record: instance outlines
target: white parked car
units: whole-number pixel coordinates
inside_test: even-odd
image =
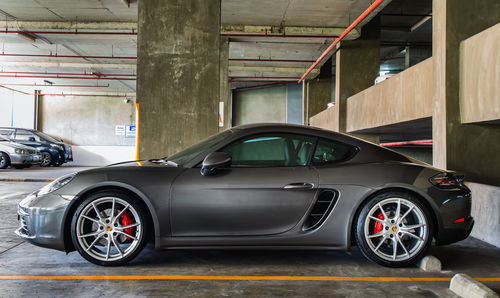
[[[4,169],[8,167],[8,166],[12,166],[17,169],[27,168],[40,163],[42,154],[39,150],[23,145],[13,142],[1,135],[0,136],[0,169]]]

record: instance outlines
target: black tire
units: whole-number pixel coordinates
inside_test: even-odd
[[[372,198],[363,205],[355,221],[355,238],[358,245],[364,256],[374,262],[387,267],[407,267],[413,265],[426,255],[433,239],[433,221],[429,210],[420,200],[410,193],[403,191],[388,191],[377,195]],[[381,206],[387,216],[387,221],[379,208]],[[399,203],[399,216],[397,215],[398,201]],[[373,220],[374,216],[381,220]],[[394,243],[396,243],[396,249],[394,253]],[[421,228],[417,226],[424,224]],[[410,227],[417,227],[412,230]]]
[[[52,157],[50,153],[46,152],[42,152],[42,158],[40,162],[40,166],[43,167],[50,167],[50,166],[52,163]]]
[[[125,192],[117,190],[103,190],[90,195],[79,204],[73,215],[71,223],[71,236],[73,244],[82,257],[95,264],[103,266],[116,266],[123,265],[135,258],[143,249],[148,240],[149,232],[149,213],[145,211],[141,204],[138,203],[137,200]],[[137,239],[135,247],[128,252],[121,259],[108,261],[98,259],[90,254],[83,248],[78,239],[77,232],[77,227],[78,219],[86,207],[96,202],[96,201],[105,198],[116,198],[124,201],[130,205],[129,209],[132,208],[136,211],[137,216],[139,217],[142,228],[141,232]],[[109,237],[111,242],[111,234]],[[106,227],[103,231],[108,229]]]
[[[9,154],[3,153],[5,152],[0,152],[0,169],[4,169],[8,167],[10,164],[10,159],[8,155]]]

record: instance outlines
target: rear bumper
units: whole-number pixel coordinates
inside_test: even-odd
[[[460,241],[466,239],[470,234],[473,228],[474,224],[474,218],[470,217],[462,223],[457,223],[455,228],[451,228],[441,230],[439,237],[435,240],[437,245],[444,245]]]
[[[11,154],[10,156],[9,154],[11,164],[16,165],[32,165],[39,164],[41,160],[41,156],[36,154]]]

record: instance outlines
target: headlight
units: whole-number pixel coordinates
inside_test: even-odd
[[[76,173],[73,173],[59,178],[47,185],[42,188],[38,191],[38,196],[45,195],[59,189],[71,181],[76,175]]]
[[[60,150],[64,151],[64,146],[56,144],[50,144],[51,146],[59,149]]]
[[[16,154],[21,154],[25,155],[23,154],[28,154],[28,151],[24,149],[20,149],[16,148],[15,151]]]

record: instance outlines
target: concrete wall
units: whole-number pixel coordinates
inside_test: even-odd
[[[317,114],[310,118],[310,126],[321,128],[334,131],[338,131],[338,127],[339,121],[335,118],[339,116],[338,115],[334,109],[335,109],[335,107],[331,107]]]
[[[431,117],[433,113],[433,60],[430,58],[382,82],[348,98],[347,103],[347,132],[354,132],[360,130],[378,127],[412,120]]]
[[[252,89],[233,92],[233,126],[253,123],[270,122],[286,123],[286,117],[287,104],[286,99],[286,86],[279,86],[279,87]]]
[[[136,139],[115,135],[115,125],[135,125],[136,119],[135,103],[131,101],[125,104],[122,98],[108,97],[73,97],[51,96],[42,96],[39,103],[39,116],[38,129],[48,134],[62,139],[73,146],[74,161],[69,165],[88,166],[102,166],[114,163],[132,160],[136,160]]]
[[[472,209],[471,213],[475,220],[475,224],[471,234],[474,237],[496,246],[500,248],[500,187],[493,186],[475,183],[467,183],[467,186],[472,190]]]
[[[488,121],[496,121],[500,124],[500,23],[492,27],[463,41],[460,46],[460,113],[462,123],[472,123]]]
[[[39,120],[38,129],[50,135],[58,137],[71,144],[81,146],[135,146],[135,138],[130,138],[115,135],[115,125],[135,125],[135,103],[132,101],[124,103],[123,99],[114,97],[86,97],[54,96],[42,96],[39,105]]]
[[[33,129],[34,127],[34,95],[26,95],[21,93],[0,88],[0,127],[17,127]]]

